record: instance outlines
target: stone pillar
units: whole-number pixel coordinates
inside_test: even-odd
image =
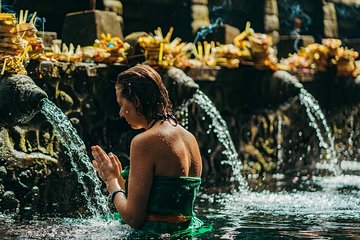
[[[122,1],[116,0],[104,0],[104,10],[107,11],[111,11],[116,13],[118,21],[120,22],[120,24],[122,32],[124,31],[123,11],[123,6],[121,2]]]
[[[209,26],[210,22],[209,18],[208,1],[209,0],[192,0],[191,12],[192,17],[192,21],[191,25],[193,34],[196,33],[199,28]]]
[[[330,38],[337,38],[338,36],[338,26],[336,13],[335,4],[330,2],[325,2],[324,0],[323,4],[324,24],[324,33],[325,37]]]
[[[273,43],[276,44],[279,42],[279,30],[280,26],[279,21],[279,17],[277,1],[275,0],[265,0],[264,13],[264,27],[265,33],[269,34],[272,38],[273,39]]]
[[[123,34],[121,28],[121,20],[116,13],[108,11],[92,10],[86,10],[88,11],[73,12],[66,15],[64,22],[62,36],[62,41],[68,44],[72,42],[75,46],[78,45],[84,46],[93,45],[96,39],[101,39],[101,33],[109,33],[113,36],[123,38]]]

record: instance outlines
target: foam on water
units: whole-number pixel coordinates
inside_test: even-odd
[[[83,219],[79,218],[74,219],[70,218],[49,218],[45,220],[34,220],[30,223],[18,222],[20,223],[12,223],[11,228],[6,230],[2,229],[4,226],[0,228],[5,235],[7,230],[10,234],[18,239],[95,239],[127,239],[132,234],[133,230],[129,226],[114,220],[108,221],[94,217],[94,218]]]

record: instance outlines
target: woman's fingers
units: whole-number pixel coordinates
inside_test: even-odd
[[[100,177],[104,180],[111,178],[117,178],[121,177],[122,166],[119,160],[115,155],[111,153],[107,154],[98,146],[91,146],[92,154],[94,157],[93,164]]]
[[[116,161],[120,163],[120,161],[118,157],[114,154],[112,154],[113,156],[116,160]]]
[[[116,155],[112,154],[112,155],[114,159],[114,161],[116,165],[120,172],[121,174],[122,170],[122,166],[120,161]]]
[[[115,163],[121,174],[122,170],[122,166],[118,159],[116,159]]]
[[[109,155],[111,160],[112,160],[114,168],[115,168],[117,172],[117,176],[118,182],[121,187],[121,188],[125,188],[125,181],[122,177],[121,174],[122,170],[122,166],[120,161],[119,160],[117,156],[111,153]]]
[[[92,154],[96,161],[100,164],[105,163],[109,163],[110,160],[108,155],[97,145],[96,146],[92,146],[91,148],[92,150]]]
[[[109,155],[111,162],[113,166],[118,172],[119,176],[121,173],[121,166],[119,169],[119,165],[120,163],[117,157],[112,153],[109,154]]]
[[[101,163],[102,161],[102,160],[99,155],[97,151],[93,150],[92,152],[92,156],[93,156],[96,162]]]

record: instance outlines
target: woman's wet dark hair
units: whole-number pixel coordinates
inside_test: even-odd
[[[157,114],[172,114],[172,105],[169,98],[168,92],[165,86],[162,81],[161,77],[154,69],[147,65],[137,64],[139,65],[134,66],[123,72],[118,75],[115,87],[121,88],[121,96],[128,100],[133,104],[135,108],[138,113],[143,115],[149,122],[156,118]]]

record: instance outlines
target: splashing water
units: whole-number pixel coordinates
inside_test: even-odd
[[[350,128],[351,130],[350,135],[348,139],[348,144],[350,147],[348,149],[348,155],[351,156],[353,155],[353,146],[354,142],[353,144],[354,132],[354,117],[352,114],[350,117]]]
[[[360,176],[342,176],[316,177],[305,182],[305,189],[300,191],[292,187],[291,193],[280,189],[274,192],[267,190],[259,192],[255,191],[243,192],[243,191],[227,193],[222,191],[213,193],[209,191],[200,192],[197,201],[196,211],[199,218],[213,225],[213,231],[204,234],[193,239],[290,239],[360,239]],[[159,236],[155,237],[145,233],[137,232],[126,225],[114,220],[106,221],[100,221],[96,219],[64,219],[54,218],[21,222],[17,222],[8,216],[0,214],[0,239],[142,239],[164,239]],[[291,183],[291,179],[276,180],[277,186]],[[314,191],[314,187],[319,190]]]
[[[188,129],[188,125],[189,121],[188,120],[189,112],[188,108],[190,104],[190,100],[188,100],[186,101],[176,109],[175,114],[178,120],[180,118],[179,123],[187,129]]]
[[[241,162],[229,132],[225,120],[221,116],[219,112],[213,104],[211,100],[200,90],[198,89],[195,93],[192,98],[189,99],[180,106],[178,111],[183,117],[181,123],[184,127],[188,128],[188,108],[190,104],[194,103],[202,109],[204,113],[206,113],[211,120],[211,123],[208,127],[207,133],[213,132],[216,136],[223,147],[224,148],[222,152],[226,157],[226,160],[222,160],[220,164],[227,165],[225,164],[231,165],[233,177],[229,180],[233,181],[233,180],[237,181],[240,185],[244,187],[247,185],[245,181],[241,175]]]
[[[309,126],[313,127],[319,140],[319,146],[325,149],[326,153],[325,159],[330,159],[329,164],[322,164],[318,163],[317,166],[319,168],[325,168],[332,171],[337,175],[341,172],[338,166],[338,160],[336,152],[334,146],[334,139],[331,133],[330,129],[328,125],[325,117],[321,110],[321,109],[317,101],[308,91],[301,87],[299,95],[300,103],[306,108],[306,112],[308,116],[310,121]],[[321,126],[325,132],[326,133],[322,135]]]
[[[282,140],[282,127],[283,121],[281,115],[277,115],[277,119],[278,127],[276,138],[277,146],[277,152],[278,166],[282,164],[280,163],[283,163],[283,157]]]
[[[85,145],[81,139],[76,133],[76,130],[66,116],[54,103],[47,99],[41,100],[42,108],[41,112],[45,115],[47,119],[52,125],[59,136],[62,143],[66,149],[67,153],[70,158],[72,170],[76,172],[78,178],[78,182],[83,186],[84,190],[82,194],[87,201],[87,206],[92,215],[97,216],[101,213],[110,212],[107,199],[102,193],[100,188],[102,184],[97,176],[95,171],[87,154]]]

